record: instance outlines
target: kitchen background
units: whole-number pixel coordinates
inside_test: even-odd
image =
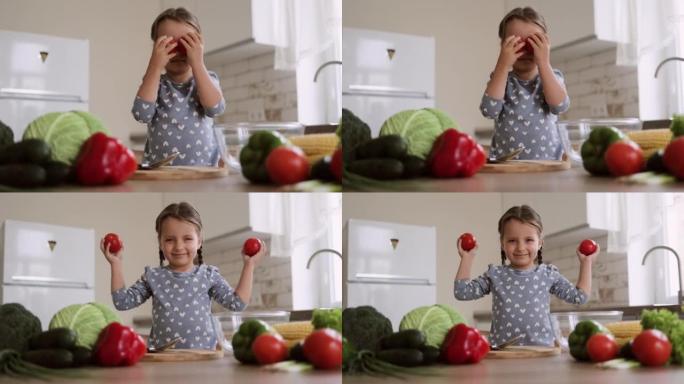
[[[68,256],[77,260],[74,273],[89,281],[94,281],[94,300],[113,308],[110,293],[110,267],[99,249],[99,240],[108,232],[118,233],[124,243],[124,274],[127,287],[140,277],[145,266],[158,266],[158,252],[154,220],[161,210],[172,202],[187,201],[197,209],[203,220],[204,254],[205,262],[219,267],[222,274],[232,286],[236,286],[243,263],[240,254],[244,239],[255,236],[267,241],[270,247],[270,255],[264,259],[256,269],[252,298],[248,310],[270,310],[303,311],[321,307],[339,307],[342,301],[341,282],[341,258],[336,255],[341,249],[341,195],[332,193],[320,194],[221,194],[135,193],[131,194],[5,194],[0,197],[0,221],[3,225],[4,246],[0,248],[0,265],[5,270],[3,284],[10,282],[7,276],[18,272],[8,270],[16,261],[21,262],[21,274],[48,274],[41,277],[76,280],[67,276],[48,276],[51,272],[59,269],[60,261],[51,260],[55,265],[46,269],[46,264],[14,260],[17,256],[10,252],[7,220],[89,229],[95,236],[81,235],[75,240],[90,245],[78,257]],[[151,312],[151,301],[139,307],[119,314],[124,323],[131,324],[135,320],[149,319]],[[68,297],[49,297],[47,302],[57,310],[71,303],[64,302]],[[25,244],[16,243],[22,250],[35,249],[42,250],[36,242],[24,237]],[[2,302],[13,302],[9,289],[4,288]],[[24,303],[30,310],[35,303]],[[214,311],[226,311],[217,305]],[[32,256],[40,260],[42,254]],[[313,256],[317,250],[326,250]],[[45,327],[49,324],[41,318]]]
[[[642,267],[643,256],[653,246],[666,245],[681,253],[684,249],[684,240],[681,236],[684,226],[684,195],[663,193],[645,194],[558,193],[548,194],[523,193],[409,194],[345,194],[343,198],[345,231],[345,301],[354,303],[376,301],[381,311],[391,315],[393,307],[404,305],[411,308],[438,303],[452,306],[470,322],[487,317],[491,310],[491,296],[474,301],[456,301],[453,294],[453,283],[459,261],[456,242],[461,233],[470,232],[476,237],[479,247],[472,271],[473,278],[485,272],[488,265],[500,263],[497,223],[502,214],[513,205],[528,204],[540,213],[544,226],[544,262],[552,263],[573,283],[577,281],[579,265],[575,251],[582,239],[591,238],[600,244],[602,250],[593,267],[591,300],[585,306],[574,307],[553,298],[551,310],[610,308],[676,303],[679,288],[676,258],[662,250],[654,251]],[[397,273],[391,257],[398,258],[423,275],[411,276],[413,281],[403,282],[405,288],[420,280],[415,289],[406,288],[399,294],[371,290],[357,291],[354,273],[362,272],[367,276],[384,276]],[[379,236],[366,239],[368,246],[358,245],[352,233],[360,222]],[[388,232],[400,240],[393,254],[389,244]],[[433,230],[432,237],[421,235],[420,243],[416,245],[417,231]],[[399,247],[406,242],[414,245],[402,254]],[[421,272],[424,265],[431,265],[431,272]],[[436,290],[426,290],[425,285],[434,285]],[[393,318],[393,324],[398,327],[398,320]]]
[[[407,35],[433,39],[434,65],[420,71],[432,74],[408,73],[387,79],[388,74],[348,73],[345,65],[343,92],[349,93],[348,85],[362,78],[370,83],[394,83],[405,88],[409,78],[421,78],[424,83],[419,90],[427,90],[428,98],[434,98],[433,105],[451,115],[464,132],[475,134],[482,144],[490,144],[493,122],[482,117],[478,108],[484,89],[498,57],[500,43],[497,33],[499,22],[508,11],[519,6],[532,6],[544,17],[549,28],[552,65],[564,72],[572,107],[560,119],[637,117],[645,121],[668,119],[675,113],[684,112],[683,67],[674,62],[663,66],[656,80],[654,75],[659,62],[670,56],[682,56],[684,45],[681,17],[684,12],[684,4],[674,0],[643,1],[639,0],[582,0],[570,2],[559,0],[497,0],[484,2],[473,0],[431,0],[418,2],[410,0],[345,0],[343,4],[343,40],[352,33],[346,28],[379,31],[402,34],[390,38],[372,34],[367,35],[370,42],[392,41],[398,45],[405,41]],[[361,117],[378,123],[390,116],[367,116],[361,111]],[[349,62],[355,58],[345,46],[343,61]],[[357,105],[347,99],[342,104],[352,106]],[[419,101],[412,108],[422,107]],[[399,58],[401,48],[394,55]],[[395,59],[395,67],[402,61]],[[372,73],[374,68],[365,68]]]

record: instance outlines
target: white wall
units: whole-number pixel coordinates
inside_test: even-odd
[[[504,0],[490,0],[486,1],[470,0],[343,0],[343,27],[352,27],[436,37],[436,106],[452,116],[462,131],[472,134],[475,126],[493,126],[492,122],[482,117],[479,111],[479,104],[491,71],[494,69],[499,52],[498,25],[504,14]]]

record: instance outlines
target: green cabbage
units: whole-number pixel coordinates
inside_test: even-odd
[[[56,112],[48,113],[39,117],[31,122],[24,133],[23,139],[35,138],[42,139],[50,145],[53,159],[59,161],[69,164],[73,164],[78,156],[81,146],[93,133],[100,132],[108,133],[106,129],[100,121],[94,115],[81,111],[72,111],[70,112]]]
[[[460,314],[450,307],[445,305],[436,304],[431,306],[425,306],[416,308],[405,315],[401,320],[399,330],[414,329],[422,331],[426,336],[427,344],[439,348],[449,330],[456,324],[466,322]]]
[[[118,316],[108,307],[98,303],[92,302],[93,303],[69,305],[57,312],[50,321],[49,329],[60,328],[64,327],[74,330],[77,334],[77,345],[83,346],[92,349],[96,342],[100,332],[109,324],[113,322],[120,322]]]
[[[380,130],[380,136],[395,134],[402,136],[407,141],[409,154],[417,156],[424,159],[429,155],[435,140],[442,132],[449,128],[453,128],[458,129],[457,125],[450,117],[440,110],[427,108],[418,110],[406,110],[398,113],[392,116],[384,122]]]

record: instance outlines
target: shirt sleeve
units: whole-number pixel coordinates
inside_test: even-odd
[[[137,95],[133,104],[132,111],[131,111],[136,121],[142,123],[147,124],[151,122],[156,112],[156,104],[145,101]]]
[[[234,289],[230,286],[219,272],[218,268],[210,265],[207,269],[208,277],[211,285],[209,291],[209,296],[224,307],[232,311],[241,311],[245,309],[247,305],[236,293]]]
[[[549,292],[565,302],[572,304],[585,304],[588,300],[588,295],[569,281],[561,274],[556,266],[548,265],[549,270],[548,272],[551,283],[550,291]]]
[[[504,101],[491,98],[491,97],[484,92],[481,102],[480,106],[480,110],[483,116],[491,119],[495,119],[499,116],[503,109],[504,105]]]
[[[226,105],[225,100],[222,93],[220,83],[217,74],[211,71],[210,70],[209,75],[214,85],[215,85],[221,94],[221,99],[218,104],[210,108],[205,108],[205,112],[206,116],[213,118],[222,114],[225,110]]]
[[[570,100],[566,90],[566,96],[564,100],[560,104],[555,106],[549,104],[549,111],[553,114],[558,115],[565,112],[569,109],[570,105]],[[554,69],[553,71],[556,78],[560,83],[565,90],[564,76],[560,70]]]
[[[454,287],[454,294],[457,300],[473,300],[478,299],[491,292],[491,279],[486,271],[483,275],[471,280],[463,279],[459,280],[455,280]]]
[[[114,305],[117,310],[126,310],[134,308],[144,303],[152,294],[151,288],[147,282],[146,276],[150,268],[146,266],[145,271],[141,278],[128,288],[122,288],[112,293],[112,300]]]

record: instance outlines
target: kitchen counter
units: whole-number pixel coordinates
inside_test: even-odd
[[[511,173],[479,173],[470,178],[452,179],[418,179],[394,182],[391,191],[453,192],[657,192],[684,191],[684,182],[661,185],[628,184],[611,177],[593,177],[580,167],[574,167],[568,170],[551,172]],[[348,186],[344,189],[352,191]],[[384,189],[376,189],[380,192]]]
[[[89,368],[85,370],[90,377],[81,380],[73,379],[54,379],[49,383],[67,383],[71,384],[86,383],[119,383],[123,384],[144,383],[176,384],[199,383],[207,384],[244,383],[275,384],[342,384],[341,372],[314,371],[303,373],[271,372],[255,366],[246,366],[237,362],[231,355],[218,360],[185,362],[143,362],[131,367],[111,368]],[[24,383],[30,380],[11,378],[4,376],[0,376],[0,383]],[[39,383],[42,381],[33,380],[29,382]]]
[[[467,365],[443,367],[438,369],[442,376],[432,377],[415,376],[405,380],[386,378],[379,379],[367,376],[351,376],[345,375],[343,380],[345,384],[379,383],[394,382],[418,382],[422,384],[487,383],[561,384],[566,383],[599,384],[640,384],[644,383],[655,384],[680,383],[684,381],[684,368],[678,366],[663,368],[601,369],[591,364],[575,362],[569,354],[564,353],[559,356],[529,359],[485,359],[476,365]]]

